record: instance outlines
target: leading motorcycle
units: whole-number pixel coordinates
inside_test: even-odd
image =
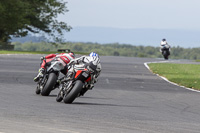
[[[57,82],[59,75],[60,71],[64,70],[66,66],[66,64],[61,60],[63,59],[57,58],[56,58],[51,61],[46,63],[46,58],[45,60],[44,58],[45,64],[44,76],[39,78],[39,81],[37,83],[36,92],[35,90],[36,94],[41,94],[43,96],[49,96],[50,92],[56,88],[58,84],[57,84],[56,80]],[[43,61],[42,59],[41,64]]]
[[[96,71],[97,66],[91,62],[86,64],[78,65],[76,64],[71,66],[73,70],[73,72],[72,73],[67,75],[61,82],[60,86],[59,87],[60,90],[57,96],[56,100],[57,102],[61,102],[63,99],[64,103],[66,103],[70,104],[71,103],[79,96],[80,96],[84,95],[87,90],[92,89],[92,86],[90,86],[90,81],[91,81],[93,76]]]

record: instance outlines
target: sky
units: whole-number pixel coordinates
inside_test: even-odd
[[[162,38],[167,38],[168,42],[174,46],[195,47],[200,47],[200,5],[200,0],[62,0],[67,2],[67,7],[69,11],[64,14],[59,16],[58,19],[65,22],[73,28],[69,33],[65,36],[68,41],[81,42],[111,43],[116,42],[135,45],[139,44],[155,46],[155,45],[159,44]],[[138,36],[135,32],[141,29],[141,32]],[[126,30],[132,30],[131,33],[135,33],[128,38],[130,31]],[[113,28],[117,30],[117,35],[113,32]],[[146,32],[142,29],[148,29],[147,34],[143,36]],[[105,34],[102,39],[102,33],[107,33]],[[91,28],[92,26],[93,30],[87,30]],[[137,39],[139,38],[145,38],[143,39]],[[161,30],[162,34],[159,33]],[[133,37],[135,34],[135,38]]]
[[[199,15],[200,11],[200,0],[63,0],[67,2],[67,7],[69,11],[63,15],[59,16],[59,20],[67,22],[70,26],[75,27],[82,27],[82,26],[86,27],[90,26],[95,27],[102,27],[123,28],[127,29],[142,28],[165,29],[179,29],[196,30],[200,30],[200,19]]]

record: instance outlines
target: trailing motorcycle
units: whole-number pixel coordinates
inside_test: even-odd
[[[57,87],[57,83],[56,82],[59,76],[60,71],[65,70],[63,69],[67,66],[66,65],[60,58],[56,58],[51,61],[46,63],[46,59],[44,59],[45,63],[44,77],[40,77],[39,81],[37,83],[36,92],[35,90],[36,94],[41,94],[43,96],[48,96],[52,90],[56,88]],[[42,59],[41,64],[43,61]]]
[[[91,81],[93,76],[92,76],[96,71],[97,66],[96,66],[92,62],[88,63],[80,65],[71,65],[73,72],[68,74],[61,82],[60,86],[59,87],[60,90],[57,96],[56,101],[59,102],[64,101],[64,103],[72,103],[77,97],[85,94],[85,93],[88,89],[92,89],[89,82]]]
[[[168,60],[168,58],[170,54],[170,50],[168,49],[170,49],[169,45],[164,45],[161,50],[162,50],[162,54],[165,60]]]

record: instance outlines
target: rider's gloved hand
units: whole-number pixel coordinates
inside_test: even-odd
[[[39,59],[44,60],[45,58],[45,56],[43,56]]]
[[[77,62],[76,60],[72,60],[68,63],[68,66],[70,66],[78,63]]]

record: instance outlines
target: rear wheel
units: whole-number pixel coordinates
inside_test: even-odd
[[[56,98],[57,103],[58,102],[61,102],[63,99],[63,90],[60,90]]]
[[[40,92],[40,85],[38,84],[36,88],[36,89],[35,93],[38,94],[40,94],[41,90]]]
[[[83,85],[82,81],[78,80],[75,82],[75,84],[72,89],[68,94],[65,94],[63,101],[64,99],[64,103],[72,103],[81,91],[83,86]]]
[[[53,89],[56,83],[57,79],[57,77],[55,73],[50,73],[47,81],[44,87],[41,92],[41,95],[44,96],[48,96]]]

